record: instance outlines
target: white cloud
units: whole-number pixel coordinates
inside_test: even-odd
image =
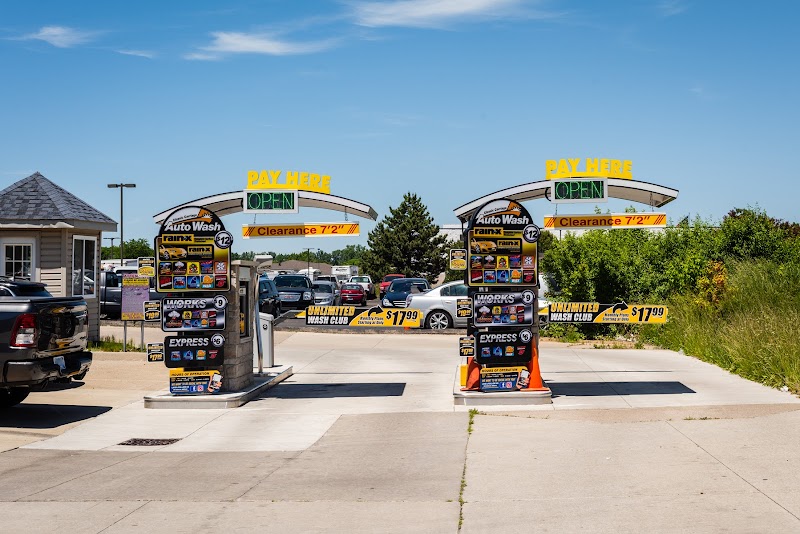
[[[685,12],[688,8],[683,0],[662,0],[657,6],[658,10],[662,16],[668,17],[677,15]]]
[[[125,50],[117,50],[118,53],[125,55],[136,56],[145,58],[152,59],[157,55],[153,52],[141,50],[133,50],[127,49]]]
[[[215,54],[199,53],[190,53],[184,55],[183,58],[187,60],[206,61],[212,61],[220,59],[221,57]]]
[[[215,54],[250,53],[281,56],[290,55],[309,54],[325,50],[334,46],[335,41],[291,42],[274,38],[266,34],[235,32],[212,32],[214,40],[210,45],[201,48],[201,50]]]
[[[357,24],[372,27],[390,26],[428,28],[440,27],[448,23],[482,19],[502,18],[518,12],[521,5],[521,0],[395,0],[388,2],[357,2],[353,4],[354,14]]]
[[[26,40],[39,40],[44,41],[56,47],[63,48],[70,48],[87,42],[93,39],[98,33],[94,32],[83,31],[72,28],[60,26],[44,26],[37,32],[23,36],[19,39]]]

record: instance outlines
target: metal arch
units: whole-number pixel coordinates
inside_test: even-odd
[[[377,213],[371,206],[338,196],[305,191],[298,191],[298,203],[300,207],[310,207],[343,212],[347,214],[353,214],[371,220],[377,220]],[[187,206],[202,206],[221,216],[242,212],[246,191],[235,191],[201,198],[175,206],[153,216],[154,223],[161,224],[169,214],[178,209]]]
[[[633,201],[655,207],[661,207],[676,199],[680,191],[651,183],[624,179],[607,178],[609,197]],[[545,198],[549,189],[552,184],[553,180],[544,180],[515,186],[497,191],[474,200],[454,209],[454,214],[462,221],[467,221],[481,206],[492,200],[506,198],[520,202]]]

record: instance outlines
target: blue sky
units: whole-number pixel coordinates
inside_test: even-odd
[[[456,224],[452,209],[498,189],[543,179],[546,159],[599,157],[632,160],[634,178],[681,190],[678,199],[664,208],[672,220],[698,215],[717,220],[734,207],[761,206],[773,217],[798,221],[797,147],[800,3],[789,1],[745,2],[673,0],[589,1],[462,0],[332,1],[264,0],[260,1],[92,2],[0,2],[0,189],[37,171],[119,221],[119,192],[105,187],[110,182],[135,182],[138,188],[125,190],[125,238],[153,238],[157,230],[151,215],[202,196],[243,189],[249,169],[294,169],[331,175],[331,193],[371,205],[381,218],[410,191],[419,194],[438,224]],[[365,242],[374,222],[361,219],[361,237],[235,241],[234,250],[291,252],[310,246],[330,251]],[[340,221],[342,213],[304,208],[299,215],[258,216],[257,223]],[[254,216],[241,214],[223,218],[235,237]],[[525,204],[537,220],[555,210],[546,200]],[[592,205],[560,205],[559,213],[590,213]],[[599,207],[621,212],[630,203],[613,200]]]

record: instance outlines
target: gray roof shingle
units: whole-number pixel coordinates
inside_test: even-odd
[[[115,221],[72,194],[52,182],[38,172],[15,183],[0,191],[0,219],[9,220],[71,220],[116,224]]]

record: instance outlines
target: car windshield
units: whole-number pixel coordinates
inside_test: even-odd
[[[323,293],[333,293],[333,289],[331,285],[329,284],[314,284],[313,286],[316,291]]]
[[[46,290],[42,286],[36,285],[26,286],[22,285],[18,285],[13,287],[13,291],[17,296],[22,297],[51,297],[52,295]]]
[[[360,285],[356,284],[346,284],[341,288],[344,290],[355,290],[359,291],[363,289]]]
[[[304,276],[281,275],[274,278],[274,282],[278,287],[301,288],[310,288],[311,286],[309,279]]]
[[[365,276],[357,276],[352,278],[351,282],[368,283],[369,281],[369,277]]]
[[[389,288],[389,292],[422,292],[428,289],[427,285],[424,281],[399,279],[392,282]]]
[[[386,275],[383,280],[385,282],[389,282],[396,279],[405,277],[402,275]]]

